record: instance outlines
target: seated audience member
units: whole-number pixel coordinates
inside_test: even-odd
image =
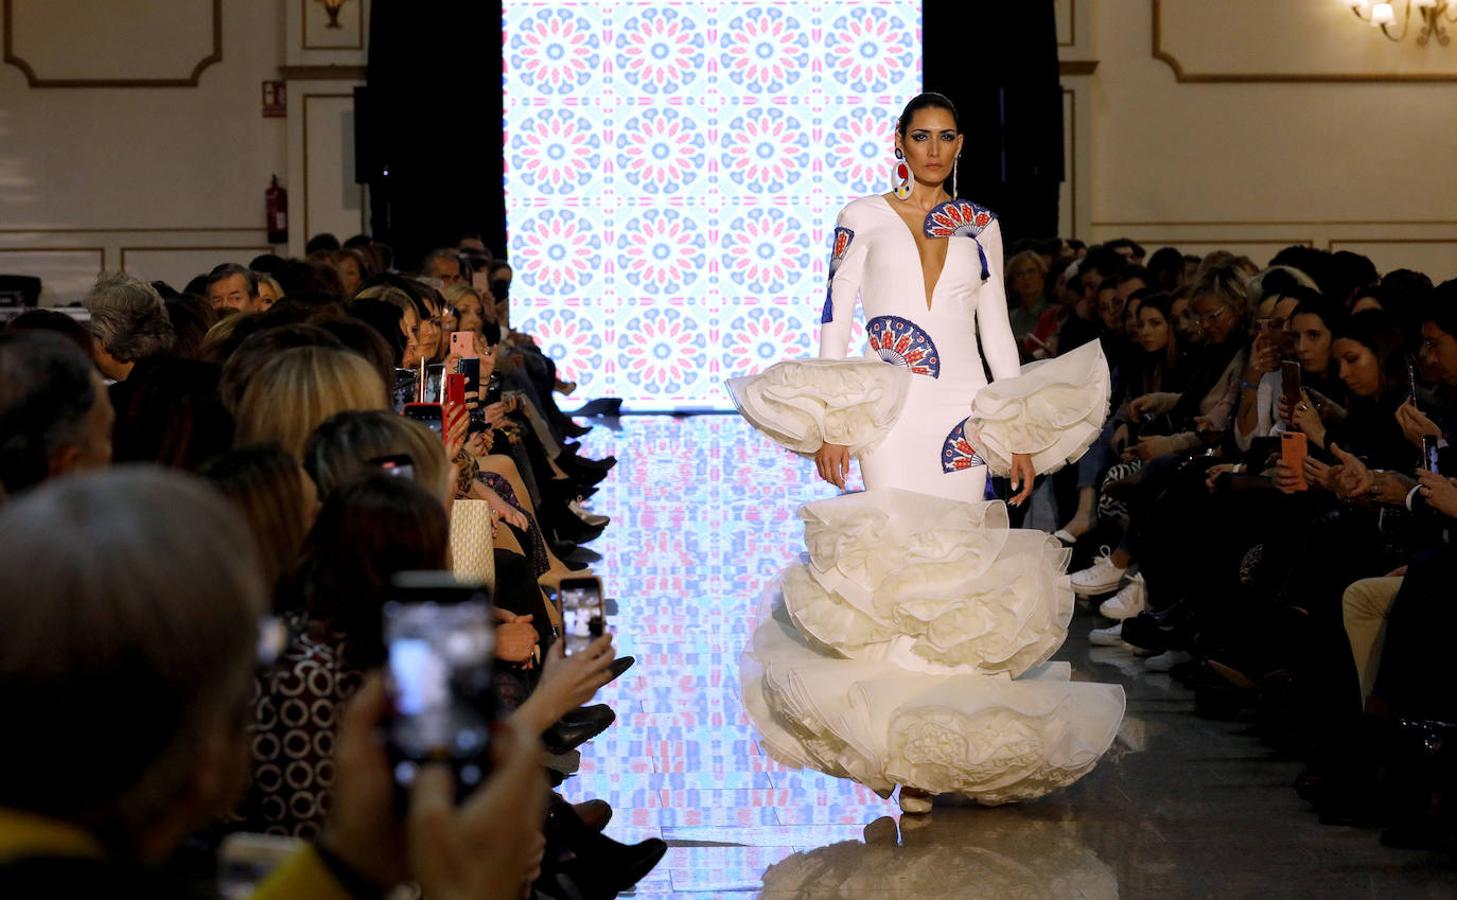
[[[73,341],[89,357],[92,352],[92,338],[86,326],[71,316],[52,309],[39,308],[28,310],[11,319],[7,330],[11,333],[25,331],[43,331],[59,334]]]
[[[305,246],[305,256],[312,256],[317,253],[326,252],[332,253],[341,249],[341,245],[337,237],[331,233],[320,233],[309,238]]]
[[[343,343],[320,327],[306,324],[296,324],[253,331],[240,341],[236,332],[215,347],[216,355],[223,363],[220,391],[224,404],[235,416],[244,390],[256,371],[283,351],[303,347],[317,347],[344,350]]]
[[[241,312],[259,312],[263,307],[259,294],[258,275],[251,270],[235,263],[224,263],[214,268],[207,276],[206,296],[215,309],[232,309]]]
[[[1043,258],[1028,249],[1008,259],[1005,269],[1008,300],[1011,307],[1010,320],[1014,338],[1018,341],[1024,359],[1032,359],[1036,350],[1048,351],[1047,346],[1040,346],[1031,340],[1041,318],[1050,308],[1046,298],[1048,268]]]
[[[241,788],[247,749],[244,727],[265,599],[251,538],[235,510],[198,480],[145,469],[121,469],[50,485],[0,510],[0,526],[9,537],[0,546],[0,694],[11,723],[28,737],[0,744],[0,894],[8,898],[109,896],[185,899],[199,894],[160,867],[188,836],[228,808]],[[389,763],[374,734],[387,712],[382,680],[371,675],[352,708],[339,714],[333,817],[317,842],[293,856],[260,887],[257,897],[378,897],[403,880],[416,881],[431,897],[519,896],[534,871],[544,784],[530,735],[508,724],[497,737],[497,765],[488,783],[454,810],[448,776],[428,768],[412,788],[411,813],[402,823],[394,814]]]
[[[195,472],[202,464],[232,447],[234,421],[222,402],[219,387],[221,369],[214,363],[168,356],[151,357],[138,365],[127,379],[109,389],[116,416],[113,434],[113,457],[116,462],[150,462]]]
[[[1153,253],[1148,262],[1147,266],[1152,282],[1149,286],[1166,293],[1171,293],[1186,284],[1183,256],[1175,247],[1163,247]]]
[[[1333,331],[1343,317],[1334,305],[1326,303],[1314,289],[1289,281],[1272,283],[1268,278],[1264,285],[1267,293],[1257,306],[1253,339],[1240,380],[1241,397],[1233,430],[1235,445],[1241,451],[1248,451],[1256,438],[1273,437],[1285,431],[1288,424],[1279,419],[1279,403],[1283,388],[1282,364],[1294,360],[1300,362],[1302,386],[1320,396],[1329,397],[1334,393],[1330,367],[1330,342]]]
[[[216,458],[203,467],[201,474],[238,508],[252,533],[260,554],[261,574],[275,612],[284,613],[278,591],[284,579],[293,572],[303,541],[317,514],[319,502],[315,486],[296,460],[278,447],[271,445],[253,445],[236,448]]]
[[[138,361],[170,350],[175,338],[165,305],[159,293],[149,284],[127,275],[121,273],[101,276],[82,302],[91,316],[88,324],[93,340],[93,359],[105,377],[114,381],[124,380]]]
[[[449,248],[441,248],[432,251],[425,256],[419,270],[422,276],[438,280],[447,288],[453,285],[462,283],[465,279],[461,260],[457,251]]]
[[[277,279],[271,274],[260,272],[258,278],[259,308],[265,312],[285,296],[283,289]]]
[[[339,275],[343,295],[346,299],[351,298],[356,294],[362,283],[374,275],[372,264],[365,252],[355,248],[343,248],[334,255],[335,265]]]
[[[51,478],[110,464],[114,413],[108,393],[99,373],[73,340],[46,331],[24,330],[0,333],[0,483],[6,496],[13,497]]]
[[[352,409],[388,409],[388,394],[374,367],[362,357],[349,351],[319,347],[298,347],[284,351],[265,361],[247,381],[235,411],[237,440],[241,444],[276,443],[297,459],[301,458],[308,437],[322,421],[337,412]]]
[[[178,294],[165,301],[168,317],[173,329],[175,337],[169,352],[172,357],[199,360],[203,359],[203,344],[209,331],[222,317],[205,298],[183,294]]]

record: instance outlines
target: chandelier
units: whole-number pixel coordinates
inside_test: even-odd
[[[1350,8],[1358,18],[1379,29],[1392,41],[1403,41],[1411,29],[1411,14],[1414,6],[1421,20],[1420,30],[1415,38],[1418,46],[1425,46],[1434,36],[1438,44],[1446,47],[1451,41],[1446,24],[1457,23],[1457,16],[1448,17],[1448,13],[1457,13],[1457,3],[1446,0],[1405,0],[1400,34],[1393,34],[1392,27],[1396,21],[1396,2],[1372,2],[1368,0],[1340,0],[1341,4]]]

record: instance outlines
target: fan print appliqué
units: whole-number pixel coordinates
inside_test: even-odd
[[[833,319],[833,301],[832,296],[833,280],[854,237],[853,230],[838,226],[834,229],[832,249],[828,269],[826,296],[821,318],[821,324],[830,323]]]
[[[964,420],[949,433],[943,446],[941,461],[943,472],[948,474],[965,470],[977,466],[985,465],[984,459],[980,456],[967,438],[965,432],[966,421]]]
[[[910,320],[896,316],[879,316],[870,320],[866,327],[869,345],[883,361],[909,369],[914,374],[927,375],[933,378],[939,377],[941,364],[939,354],[930,336],[922,329]]]
[[[929,212],[924,221],[924,233],[931,238],[965,237],[973,240],[977,247],[981,270],[981,281],[989,280],[990,270],[985,249],[977,237],[996,219],[996,215],[988,209],[963,199],[953,199],[937,205]]]

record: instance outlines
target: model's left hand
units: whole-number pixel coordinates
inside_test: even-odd
[[[1013,453],[1009,474],[1012,489],[1017,492],[1010,501],[1011,506],[1020,506],[1032,496],[1036,476],[1036,472],[1030,454]]]

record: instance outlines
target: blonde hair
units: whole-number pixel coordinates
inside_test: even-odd
[[[276,443],[297,459],[301,457],[309,435],[323,421],[337,412],[362,409],[383,409],[389,404],[386,388],[375,368],[363,357],[349,351],[323,347],[299,347],[284,351],[262,365],[249,380],[235,411],[237,444],[241,445],[257,443]]]
[[[1005,266],[1006,280],[1010,283],[1017,270],[1025,266],[1030,266],[1045,278],[1049,271],[1047,263],[1042,256],[1032,251],[1028,250],[1013,255],[1007,262]]]
[[[221,350],[229,341],[239,326],[250,314],[230,309],[220,311],[222,316],[217,323],[210,327],[203,338],[200,353],[203,359],[218,362],[224,361],[219,356]]]

